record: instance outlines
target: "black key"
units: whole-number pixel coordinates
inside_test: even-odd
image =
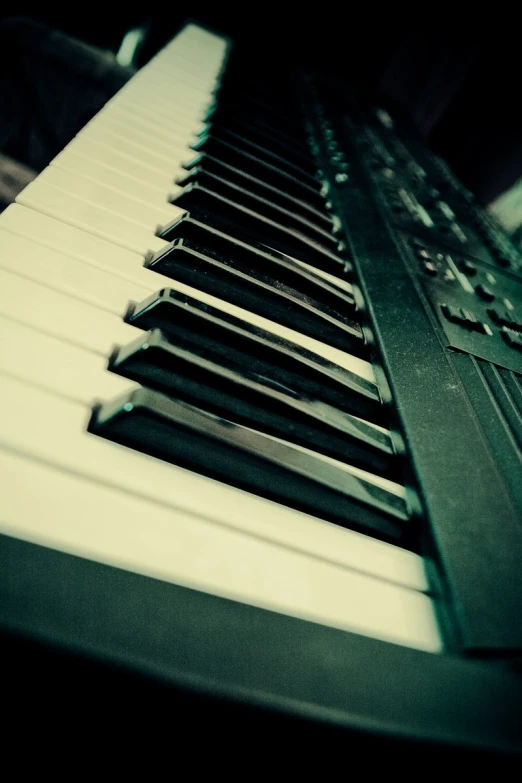
[[[298,132],[290,132],[279,124],[271,123],[265,116],[254,110],[249,110],[244,107],[239,108],[235,107],[235,110],[219,107],[213,112],[211,120],[207,121],[207,125],[221,124],[225,125],[237,123],[243,123],[248,122],[248,124],[255,127],[258,131],[276,139],[285,145],[288,145],[304,154],[309,153],[309,148],[306,141],[306,138],[303,127],[299,128]]]
[[[286,255],[267,248],[261,244],[247,243],[238,237],[238,231],[233,234],[217,228],[226,226],[226,221],[209,218],[204,222],[196,219],[192,213],[187,213],[170,225],[169,234],[172,240],[181,239],[190,240],[199,251],[225,263],[229,263],[248,274],[255,276],[266,274],[277,280],[281,289],[293,289],[313,301],[319,302],[337,313],[351,316],[355,306],[353,286],[347,279],[352,272],[351,263],[345,262],[344,267],[339,265],[338,269],[343,277],[330,275]],[[163,250],[148,255],[145,266],[158,269],[155,259],[162,259],[167,250]]]
[[[301,216],[306,219],[313,221],[327,229],[331,230],[332,220],[324,205],[322,209],[318,209],[307,202],[296,198],[283,191],[248,173],[205,153],[201,153],[183,166],[188,172],[202,171],[219,176],[263,198],[268,199],[274,204]],[[184,185],[184,180],[178,180],[177,184]]]
[[[258,213],[224,197],[196,183],[189,186],[172,198],[171,203],[188,211],[207,215],[212,214],[221,215],[232,226],[237,226],[242,235],[256,242],[264,244],[316,267],[337,273],[343,262],[339,255],[330,247],[310,239],[300,232],[285,226],[271,219],[263,217]],[[170,242],[170,229],[171,223],[159,229],[158,236]]]
[[[275,166],[220,139],[211,137],[207,137],[192,147],[199,152],[204,152],[237,168],[245,171],[251,175],[285,192],[294,197],[305,201],[317,209],[324,210],[324,199],[320,192],[319,187],[314,187],[291,175]]]
[[[190,240],[177,238],[170,246],[147,259],[146,266],[165,275],[211,294],[236,305],[343,350],[350,350],[353,341],[360,342],[360,325],[340,310],[331,307],[281,283],[279,279],[267,273],[266,257],[257,258],[255,251],[248,253],[241,248],[228,243],[235,251],[237,261],[226,255],[215,252],[211,256]],[[353,313],[355,309],[354,299],[339,293],[335,296],[333,286],[331,299],[335,299],[338,306],[346,303],[345,309]],[[315,284],[315,289],[320,293],[324,290]],[[255,268],[249,259],[258,262]],[[314,281],[307,288],[313,289]]]
[[[404,542],[410,537],[411,523],[401,487],[299,447],[270,437],[154,391],[138,389],[94,408],[88,428],[93,433],[167,461],[193,470],[326,518],[347,527],[359,529],[388,540]]]
[[[311,151],[302,145],[298,145],[289,140],[285,140],[266,127],[262,127],[258,124],[244,119],[233,118],[227,121],[209,123],[197,135],[202,138],[207,135],[214,135],[219,128],[233,132],[273,152],[279,156],[299,167],[301,167],[315,175],[317,167],[313,165],[313,157]]]
[[[180,221],[184,220],[203,225],[214,231],[222,233],[231,237],[236,241],[254,248],[275,260],[280,260],[306,272],[315,278],[321,280],[328,278],[331,285],[344,291],[351,285],[347,282],[353,271],[352,262],[341,259],[331,266],[329,262],[323,265],[326,269],[307,263],[302,260],[281,252],[275,248],[265,244],[250,232],[225,215],[212,213],[195,205],[190,213],[186,212],[180,219],[172,221],[168,226],[158,228],[158,236],[170,241],[178,236],[179,225]]]
[[[242,186],[232,182],[221,176],[211,173],[204,169],[194,168],[182,179],[177,180],[177,184],[181,187],[186,187],[197,184],[225,198],[253,211],[290,229],[300,232],[314,241],[325,245],[335,251],[339,240],[332,234],[332,223],[329,228],[311,218],[305,218],[275,203],[268,197],[259,196],[248,189],[246,183]],[[174,203],[176,197],[172,197],[170,202]]]
[[[125,318],[128,322],[145,330],[158,328],[173,336],[178,344],[220,364],[247,367],[258,375],[273,379],[289,388],[293,388],[313,399],[318,399],[374,423],[385,422],[385,411],[376,385],[354,373],[340,367],[297,345],[193,298],[172,289],[164,289],[137,304],[131,302]]]
[[[262,160],[295,177],[315,188],[319,186],[317,179],[317,166],[311,154],[299,164],[293,162],[286,157],[269,148],[265,142],[255,141],[244,135],[237,133],[217,124],[213,124],[206,136],[194,145],[194,149],[207,138],[219,139]]]
[[[390,434],[381,429],[319,401],[309,399],[297,391],[253,372],[247,367],[224,367],[176,344],[158,329],[144,334],[125,347],[113,350],[108,369],[146,386],[183,400],[235,422],[259,430],[389,478],[397,478],[399,474],[399,461],[394,452]]]
[[[297,120],[289,115],[288,111],[279,111],[253,96],[246,93],[232,95],[228,95],[221,89],[213,105],[208,108],[203,118],[204,122],[216,121],[223,116],[252,116],[261,120],[269,127],[276,129],[290,137],[304,141],[305,133],[303,125],[300,118]]]

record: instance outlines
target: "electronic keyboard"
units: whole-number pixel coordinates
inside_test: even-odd
[[[190,22],[115,96],[0,217],[0,251],[2,544],[4,555],[2,626],[11,645],[25,644],[124,667],[218,701],[246,702],[256,715],[306,716],[311,725],[332,722],[354,741],[379,742],[512,754],[519,746],[521,608],[522,259],[446,168],[383,110],[373,110],[343,85],[253,62],[221,36]]]

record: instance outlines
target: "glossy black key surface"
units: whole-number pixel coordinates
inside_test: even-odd
[[[376,385],[360,376],[292,343],[220,310],[172,289],[164,289],[137,304],[132,302],[125,317],[128,322],[146,330],[159,328],[175,338],[179,345],[188,347],[199,355],[226,365],[248,367],[251,371],[274,380],[289,388],[294,388],[313,399],[318,399],[369,421],[378,423],[386,421],[386,414]]]
[[[382,429],[317,400],[312,400],[296,390],[257,374],[246,367],[223,366],[180,346],[171,338],[160,330],[153,330],[141,336],[128,345],[116,348],[111,356],[109,367],[112,371],[144,385],[183,400],[233,421],[259,430],[389,478],[397,478],[399,474],[399,460],[394,451],[390,434]]]
[[[344,350],[349,350],[354,338],[358,344],[360,340],[360,328],[358,323],[347,315],[355,309],[353,298],[339,294],[337,298],[338,310],[334,309],[294,288],[287,287],[276,277],[270,275],[266,268],[267,264],[257,264],[257,268],[248,263],[249,256],[255,259],[255,252],[248,254],[236,248],[237,263],[228,256],[214,252],[212,256],[201,250],[200,246],[189,239],[176,238],[170,245],[147,260],[146,264],[149,268],[249,310],[288,327]],[[322,289],[315,285],[320,294]],[[346,315],[342,309],[348,310]]]
[[[90,432],[154,456],[305,510],[345,526],[367,531],[376,536],[405,543],[410,539],[412,527],[402,488],[398,485],[280,440],[268,436],[154,391],[139,389],[94,408],[89,425]]]
[[[240,231],[256,242],[260,242],[279,251],[317,267],[336,272],[344,262],[334,243],[319,242],[309,238],[299,231],[290,228],[270,218],[264,217],[257,212],[196,183],[187,187],[171,199],[171,203],[190,212],[194,212],[199,209],[203,213],[221,215],[231,225],[237,225]],[[170,242],[169,229],[172,223],[160,228],[158,236]]]
[[[316,187],[288,173],[250,153],[242,150],[231,144],[215,137],[208,136],[191,147],[197,152],[204,152],[252,175],[285,192],[294,197],[305,201],[315,208],[320,210],[324,209],[324,199],[320,192],[320,183]]]
[[[234,202],[282,225],[303,234],[312,240],[331,248],[335,252],[338,245],[338,240],[332,232],[332,222],[329,227],[324,225],[323,221],[314,220],[311,216],[306,218],[286,207],[275,204],[268,194],[262,196],[253,192],[246,182],[238,184],[231,181],[221,174],[214,174],[204,168],[195,167],[187,175],[177,181],[178,186],[186,188],[191,185],[197,184]],[[176,197],[171,198],[172,203]]]
[[[232,95],[220,90],[218,98],[207,110],[202,118],[204,122],[214,122],[223,117],[237,116],[242,117],[251,116],[256,120],[260,120],[267,126],[277,130],[288,137],[297,139],[304,144],[306,134],[300,117],[290,116],[289,111],[281,111],[249,94],[245,93]]]
[[[215,135],[218,129],[230,131],[271,151],[300,168],[315,176],[317,167],[314,163],[311,151],[303,145],[297,144],[293,141],[284,139],[267,127],[263,127],[254,121],[238,118],[231,118],[228,120],[209,123],[196,135],[201,138],[207,135]]]
[[[261,252],[274,262],[278,261],[297,270],[301,270],[315,279],[326,281],[334,288],[353,293],[353,288],[350,279],[354,268],[349,260],[342,259],[331,268],[325,269],[307,263],[301,259],[285,254],[257,239],[252,233],[245,230],[227,215],[214,213],[195,205],[190,212],[186,212],[182,217],[165,226],[158,229],[158,236],[170,242],[179,236],[180,224],[185,222],[205,228],[229,238],[236,242]]]
[[[327,212],[325,207],[318,209],[305,201],[294,197],[243,170],[222,161],[205,153],[201,153],[182,166],[189,172],[193,172],[194,170],[207,172],[223,178],[265,199],[269,199],[272,203],[314,222],[328,230],[332,229],[332,218]],[[177,184],[183,185],[183,179],[177,181]]]
[[[217,107],[212,114],[207,115],[206,127],[216,124],[229,125],[237,125],[245,123],[256,128],[258,132],[275,139],[283,145],[288,146],[304,154],[308,154],[309,150],[305,132],[303,127],[294,130],[286,128],[281,122],[270,121],[269,117],[248,106],[235,107]]]
[[[243,242],[237,235],[219,230],[215,225],[223,225],[224,222],[208,220],[203,222],[193,217],[193,213],[187,213],[169,226],[170,240],[181,239],[190,240],[198,250],[219,260],[241,269],[246,273],[254,275],[266,274],[277,279],[281,290],[294,289],[314,301],[320,302],[340,315],[350,316],[355,306],[353,284],[346,279],[351,270],[347,262],[344,277],[334,276],[298,261],[284,254],[268,251],[263,245]],[[153,266],[152,259],[161,258],[167,253],[168,248],[151,255],[144,265]]]
[[[269,142],[255,141],[242,133],[238,133],[218,124],[213,124],[208,130],[207,135],[200,139],[202,144],[208,138],[219,139],[264,161],[291,175],[315,188],[318,188],[317,175],[317,166],[311,156],[296,163],[288,159],[285,153],[281,154],[268,146]],[[200,142],[196,142],[196,148]]]

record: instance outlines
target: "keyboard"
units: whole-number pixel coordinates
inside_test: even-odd
[[[119,661],[147,670],[157,665],[172,682],[201,681],[210,694],[248,692],[249,703],[265,710],[260,689],[287,713],[310,701],[314,721],[323,709],[357,734],[365,720],[375,720],[372,737],[395,734],[511,754],[518,740],[514,714],[521,681],[512,668],[520,652],[520,465],[514,463],[522,397],[522,340],[517,318],[520,259],[503,245],[473,200],[415,138],[405,144],[387,112],[359,106],[342,88],[251,62],[224,37],[189,23],[97,115],[0,217],[1,463],[3,486],[1,539],[6,561],[3,626],[7,633]],[[346,671],[336,673],[345,684],[335,696],[317,670],[319,647],[354,676],[370,656],[378,673],[356,697]],[[423,701],[414,684],[421,675],[424,683],[444,682],[454,698],[466,699],[462,715],[439,714]],[[394,716],[380,690],[392,662],[417,673],[390,686],[404,697]],[[274,657],[269,668],[254,661],[253,626]],[[180,669],[171,656],[192,623],[189,660]],[[233,662],[253,654],[251,674],[237,672]],[[495,430],[487,404],[513,428]],[[206,647],[230,644],[218,665]],[[75,588],[64,601],[64,579]]]

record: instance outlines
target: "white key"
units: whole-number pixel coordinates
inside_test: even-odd
[[[80,154],[74,148],[67,148],[51,162],[50,166],[81,175],[133,197],[146,205],[155,205],[167,208],[167,202],[166,189],[153,187],[132,177],[124,170],[119,170],[110,167],[103,162]],[[172,194],[181,191],[179,187],[172,185],[168,191]]]
[[[89,302],[99,302],[104,286],[90,277],[91,285],[81,271],[84,263],[144,287],[144,297],[163,287],[170,287],[186,294],[310,350],[368,380],[375,382],[375,377],[370,363],[315,340],[290,329],[191,287],[144,269],[142,256],[134,254],[43,215],[13,204],[0,217],[0,231],[2,252],[0,256],[0,266],[28,275],[31,268],[33,279],[42,279],[42,273],[49,285],[51,281],[61,290],[84,300],[89,293]],[[136,294],[136,289],[125,288],[123,282],[118,290],[123,306]],[[44,253],[44,247],[56,249],[72,257],[67,259],[52,252]],[[123,313],[114,300],[108,308],[119,314]],[[60,268],[68,272],[64,280],[59,273]],[[37,248],[30,237],[43,246],[42,251]],[[18,236],[10,238],[3,231],[12,232]],[[48,264],[44,273],[39,270],[44,263]],[[75,264],[73,259],[77,259],[81,264]],[[53,266],[58,272],[52,272]]]
[[[125,393],[131,388],[137,388],[137,384],[106,370],[107,360],[105,356],[83,349],[24,324],[0,315],[0,371],[30,384],[82,403],[90,403],[95,397],[110,398]]]
[[[166,168],[170,171],[171,177],[174,175],[178,164],[172,157],[158,153],[149,145],[145,142],[136,143],[133,137],[132,131],[125,137],[106,128],[100,127],[93,125],[85,128],[79,135],[84,136],[90,139],[97,140],[109,146],[113,146],[125,153],[140,160],[142,164],[154,171],[159,171],[160,175],[164,173]],[[190,155],[188,144],[180,145],[178,161]]]
[[[44,182],[41,175],[31,183],[17,196],[17,202],[61,220],[85,231],[90,231],[100,237],[138,253],[144,253],[147,249],[160,250],[168,244],[154,235],[153,229],[147,230],[147,228],[115,213],[107,211],[99,206]]]
[[[180,218],[184,214],[183,210],[166,203],[163,205],[147,204],[120,190],[115,189],[93,179],[79,174],[66,171],[51,165],[44,170],[38,177],[38,182],[53,186],[113,213],[120,215],[149,230],[160,224],[167,223]]]
[[[7,534],[141,574],[281,613],[432,652],[439,652],[441,647],[430,600],[425,596],[343,568],[336,568],[318,559],[222,526],[192,512],[168,509],[129,493],[124,493],[20,456],[0,451],[0,469],[5,480],[0,530]]]
[[[157,152],[165,155],[168,160],[176,165],[180,159],[186,157],[189,146],[196,141],[197,137],[194,133],[183,128],[170,132],[170,138],[166,137],[165,131],[158,133],[158,122],[149,121],[145,118],[135,117],[131,115],[132,119],[128,119],[123,110],[106,111],[106,110],[97,115],[96,127],[110,130],[127,139],[131,138],[137,143],[151,148]],[[190,127],[198,129],[197,124]]]
[[[107,356],[113,343],[125,344],[140,335],[140,330],[123,322],[120,317],[98,307],[34,282],[28,279],[4,270],[0,268],[0,314],[21,323],[29,325],[45,333],[102,355]]]
[[[107,115],[110,115],[110,119],[122,123],[131,124],[136,128],[151,134],[171,148],[175,143],[174,134],[181,134],[182,130],[187,132],[189,141],[192,137],[195,131],[199,131],[202,126],[197,117],[195,124],[192,116],[187,124],[187,128],[181,127],[176,124],[165,124],[159,121],[153,114],[149,115],[141,114],[128,108],[120,103],[111,104],[110,110],[104,109]],[[101,117],[101,113],[96,116]]]
[[[166,198],[172,186],[174,179],[187,173],[180,166],[174,163],[172,169],[162,171],[152,170],[143,164],[132,155],[127,154],[117,149],[105,140],[101,141],[98,139],[94,140],[85,136],[78,136],[69,144],[59,156],[69,152],[76,153],[95,163],[101,163],[111,169],[123,173],[141,183],[158,190],[162,198]]]

